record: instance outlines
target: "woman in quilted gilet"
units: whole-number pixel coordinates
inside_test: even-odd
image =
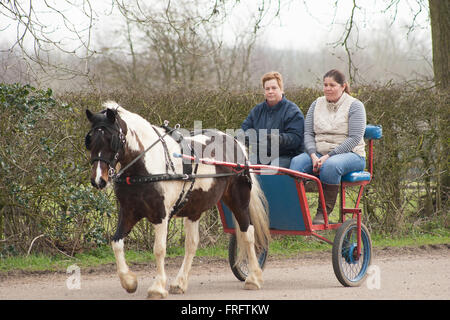
[[[349,86],[343,73],[334,69],[327,72],[323,78],[323,88],[324,96],[320,97],[313,102],[308,110],[305,122],[305,152],[293,158],[290,165],[290,169],[318,175],[322,183],[326,205],[327,215],[331,214],[335,204],[342,176],[350,172],[363,170],[365,166],[365,150],[364,135],[366,124],[366,113],[363,103],[350,95]],[[321,204],[319,206],[312,224],[324,224],[324,219]]]

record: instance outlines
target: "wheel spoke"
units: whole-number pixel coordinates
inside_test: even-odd
[[[365,248],[362,240],[361,247],[361,254],[359,259],[355,259],[354,255],[357,245],[357,237],[356,228],[351,228],[346,234],[343,241],[340,262],[344,275],[351,281],[357,279],[361,273],[365,258]]]

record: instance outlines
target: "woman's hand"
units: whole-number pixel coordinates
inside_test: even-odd
[[[323,156],[319,158],[318,158],[316,154],[312,154],[311,156],[313,167],[313,171],[314,173],[318,173],[319,172],[321,167],[326,160],[330,157],[328,154]]]
[[[317,173],[319,169],[319,159],[315,153],[312,153],[310,156],[312,160],[313,170],[314,173]]]

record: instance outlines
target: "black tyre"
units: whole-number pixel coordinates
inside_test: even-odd
[[[344,222],[341,227],[337,230],[332,249],[332,261],[335,274],[340,283],[345,286],[348,287],[360,286],[364,281],[367,275],[367,271],[371,261],[372,255],[372,245],[370,235],[366,227],[361,223],[361,248],[360,257],[357,256],[357,224],[356,220],[352,219]]]
[[[243,281],[247,278],[249,270],[248,267],[248,261],[246,260],[242,261],[240,264],[236,264],[237,258],[238,256],[237,239],[235,234],[232,234],[230,238],[228,251],[229,259],[229,263],[232,271],[238,280]],[[260,268],[264,269],[268,251],[267,249],[265,249],[256,252],[257,257]]]

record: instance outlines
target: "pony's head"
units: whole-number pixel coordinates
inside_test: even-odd
[[[90,152],[90,161],[92,166],[91,171],[91,183],[95,188],[102,189],[106,186],[109,179],[115,172],[115,168],[120,156],[123,151],[125,140],[125,133],[122,128],[116,111],[109,108],[93,115],[92,111],[86,110],[86,115],[91,124],[91,129],[85,137],[85,146]]]

